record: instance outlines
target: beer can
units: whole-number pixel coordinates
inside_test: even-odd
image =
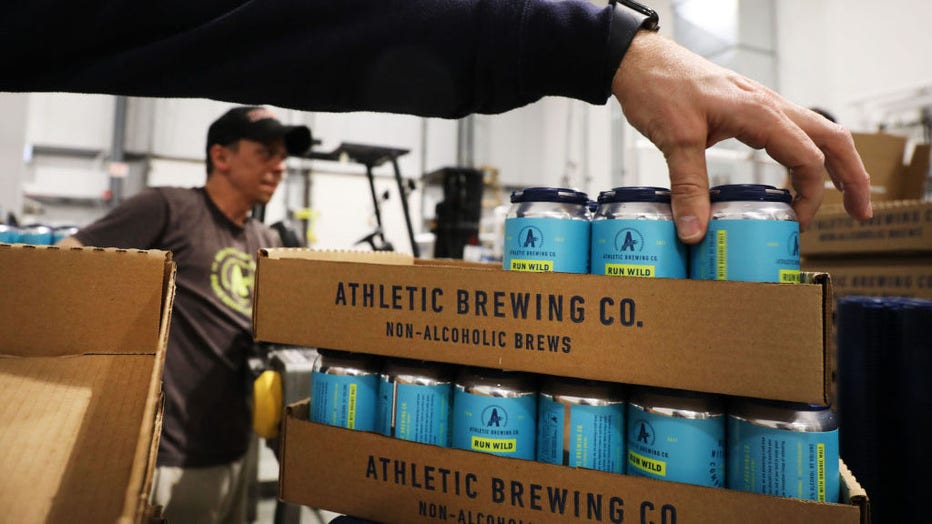
[[[511,206],[506,216],[503,267],[507,270],[533,272],[589,273],[589,255],[590,227],[587,194],[566,188],[533,187],[513,192],[511,196]]]
[[[829,407],[817,405],[748,399],[736,399],[730,404],[728,420],[728,488],[736,490],[824,502],[837,502],[840,494],[838,427],[837,419]]]
[[[19,242],[19,229],[15,226],[3,224],[0,224],[0,243],[10,243],[10,244]]]
[[[374,431],[376,426],[378,395],[379,367],[376,360],[371,356],[327,349],[318,349],[319,356],[315,363],[311,378],[311,392],[309,416],[311,421],[350,429]]]
[[[789,191],[766,185],[741,184],[717,186],[710,189],[711,217],[706,235],[701,242],[691,247],[690,258],[690,278],[712,280],[731,280],[759,282],[798,283],[800,275],[799,244],[799,226],[796,214],[790,205],[792,199]]]
[[[631,475],[711,487],[723,487],[725,483],[725,414],[721,400],[717,396],[678,390],[638,387],[632,390],[628,404],[628,456],[627,473]]]
[[[384,435],[411,441],[449,447],[451,438],[450,417],[452,398],[452,382],[444,365],[417,361],[396,359],[386,363],[381,374],[379,389],[379,416],[378,431]]]
[[[55,227],[52,231],[52,244],[56,244],[63,239],[71,236],[78,232],[78,228],[75,226],[61,226]]]
[[[687,249],[678,239],[670,203],[670,190],[657,187],[619,187],[599,194],[599,204],[591,225],[591,240],[590,273],[602,275],[657,278],[687,278]]]
[[[537,461],[618,473],[625,473],[625,406],[623,393],[619,385],[585,380],[555,377],[545,381],[541,387],[538,403]]]
[[[20,231],[18,242],[33,245],[52,245],[52,229],[42,224],[33,224],[22,227]]]
[[[457,378],[454,389],[453,428],[453,448],[463,449],[528,460],[535,460],[537,393],[533,377],[520,373],[478,368],[461,370]]]

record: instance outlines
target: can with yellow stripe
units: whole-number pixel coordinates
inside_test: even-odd
[[[692,246],[690,252],[690,278],[695,279],[782,283],[798,283],[800,271],[799,242],[799,226],[797,217],[790,204],[792,199],[789,191],[766,185],[746,184],[715,186],[710,190],[711,216],[706,235],[700,243]]]
[[[311,388],[309,416],[310,421],[356,430],[374,431],[376,427],[378,403],[379,373],[378,363],[372,357],[340,351],[318,349],[319,356],[315,363],[311,378]]]
[[[624,473],[625,461],[625,408],[624,397],[620,385],[586,380],[555,377],[545,381],[541,388],[538,405],[537,461],[616,473]]]
[[[728,426],[728,488],[736,490],[825,502],[837,502],[840,494],[838,424],[833,411],[827,406],[746,399],[735,399],[729,407]]]
[[[463,369],[459,374],[454,387],[453,430],[453,447],[496,455],[529,460],[535,460],[536,421],[537,411],[537,392],[533,377],[520,373],[479,368]]]
[[[503,247],[503,266],[505,270],[529,272],[589,273],[590,218],[588,208],[588,197],[586,193],[566,188],[533,187],[512,192],[511,205],[505,219],[505,237]]]
[[[716,396],[679,390],[639,387],[632,390],[628,405],[628,433],[627,474],[669,481],[713,487],[723,487],[725,483],[725,414],[721,400]]]

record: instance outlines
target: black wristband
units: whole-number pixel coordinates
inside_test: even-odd
[[[610,92],[612,79],[637,32],[642,29],[653,31],[659,30],[659,18],[656,12],[639,3],[629,0],[611,0],[611,6],[613,11],[609,29],[606,59],[607,84]]]

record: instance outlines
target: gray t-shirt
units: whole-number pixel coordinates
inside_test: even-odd
[[[163,188],[148,189],[129,199],[100,220],[79,231],[74,238],[88,246],[170,250],[177,265],[177,288],[169,337],[163,382],[165,405],[158,466],[203,467],[223,464],[239,459],[246,452],[252,427],[250,407],[251,383],[246,360],[253,343],[251,325],[256,253],[260,248],[280,246],[279,237],[273,230],[250,218],[243,227],[238,226],[221,213],[203,188]]]

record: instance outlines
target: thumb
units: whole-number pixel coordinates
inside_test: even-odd
[[[709,188],[704,147],[681,146],[666,155],[671,185],[671,195],[672,207],[677,233],[681,241],[688,244],[698,243],[704,237],[710,216]]]

